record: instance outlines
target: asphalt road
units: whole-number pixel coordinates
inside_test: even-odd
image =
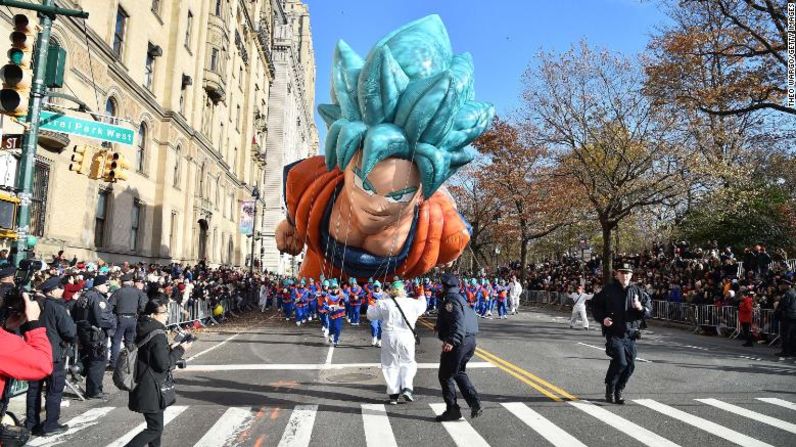
[[[478,354],[469,370],[486,410],[481,418],[456,422],[438,424],[433,419],[442,401],[435,371],[441,346],[428,328],[421,326],[422,341],[416,358],[421,367],[415,381],[416,402],[386,405],[385,388],[378,368],[379,350],[371,346],[367,322],[359,327],[345,325],[340,346],[333,349],[324,342],[317,321],[299,328],[272,313],[247,315],[232,323],[204,331],[191,350],[188,369],[177,371],[178,403],[167,410],[163,446],[407,446],[634,446],[641,445],[664,446],[796,446],[796,365],[793,360],[777,360],[769,347],[742,348],[739,341],[690,334],[680,329],[653,326],[639,343],[637,369],[625,392],[628,402],[624,407],[603,402],[603,377],[608,364],[600,332],[569,329],[568,320],[555,312],[526,309],[507,320],[482,320]],[[143,416],[126,410],[127,396],[114,389],[107,376],[105,390],[114,393],[108,402],[70,400],[60,419],[73,427],[67,434],[51,438],[35,438],[30,445],[121,446],[142,428]]]

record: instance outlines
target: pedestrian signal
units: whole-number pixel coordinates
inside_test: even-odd
[[[85,145],[74,145],[72,153],[70,160],[69,170],[81,174],[84,168],[87,159],[87,155],[89,146]]]
[[[0,93],[0,113],[15,117],[21,117],[27,115],[29,97],[32,79],[32,72],[30,68],[31,56],[33,48],[34,35],[27,16],[23,14],[18,14],[13,17],[14,25],[14,31],[10,34],[11,46],[8,52],[9,63],[0,68],[0,80],[4,86]]]

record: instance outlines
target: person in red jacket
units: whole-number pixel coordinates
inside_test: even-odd
[[[738,319],[742,329],[742,336],[746,341],[742,346],[749,347],[753,347],[753,337],[751,328],[754,306],[754,300],[755,292],[751,291],[744,292],[744,294],[739,304]]]
[[[39,322],[40,309],[38,303],[30,300],[28,296],[24,294],[25,309],[23,314],[6,311],[5,299],[0,296],[0,308],[6,315],[2,317],[3,327],[0,331],[0,395],[4,391],[6,383],[10,379],[26,381],[42,380],[53,372],[52,348],[45,329]],[[24,338],[10,332],[18,329],[22,331]]]
[[[75,294],[83,289],[85,285],[85,282],[82,275],[70,275],[68,278],[68,283],[64,287],[64,292],[63,299],[68,302],[68,301],[72,300]]]

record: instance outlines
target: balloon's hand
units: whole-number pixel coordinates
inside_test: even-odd
[[[287,253],[294,256],[300,254],[304,247],[304,240],[298,235],[295,227],[286,220],[283,220],[276,228],[275,236],[277,247],[280,252]]]

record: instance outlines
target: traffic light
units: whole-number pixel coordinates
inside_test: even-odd
[[[114,182],[127,180],[128,176],[127,171],[130,165],[127,159],[121,153],[113,151],[108,151],[105,156],[105,163],[103,171],[103,179],[108,182]]]
[[[91,158],[91,164],[89,168],[88,178],[96,180],[103,178],[105,162],[105,159],[107,151],[105,150],[98,150],[94,152]]]
[[[85,165],[87,158],[87,153],[90,146],[84,145],[75,145],[73,148],[73,152],[71,156],[71,162],[69,166],[69,170],[81,174]]]
[[[16,222],[18,207],[21,200],[12,194],[5,191],[0,191],[0,238],[12,239],[16,239]]]
[[[10,34],[11,48],[8,52],[9,63],[0,68],[0,79],[4,87],[0,92],[0,113],[15,117],[21,117],[26,115],[28,111],[28,101],[32,79],[32,72],[30,68],[32,50],[33,50],[34,35],[27,16],[23,14],[18,14],[13,17],[14,25],[14,31]]]

